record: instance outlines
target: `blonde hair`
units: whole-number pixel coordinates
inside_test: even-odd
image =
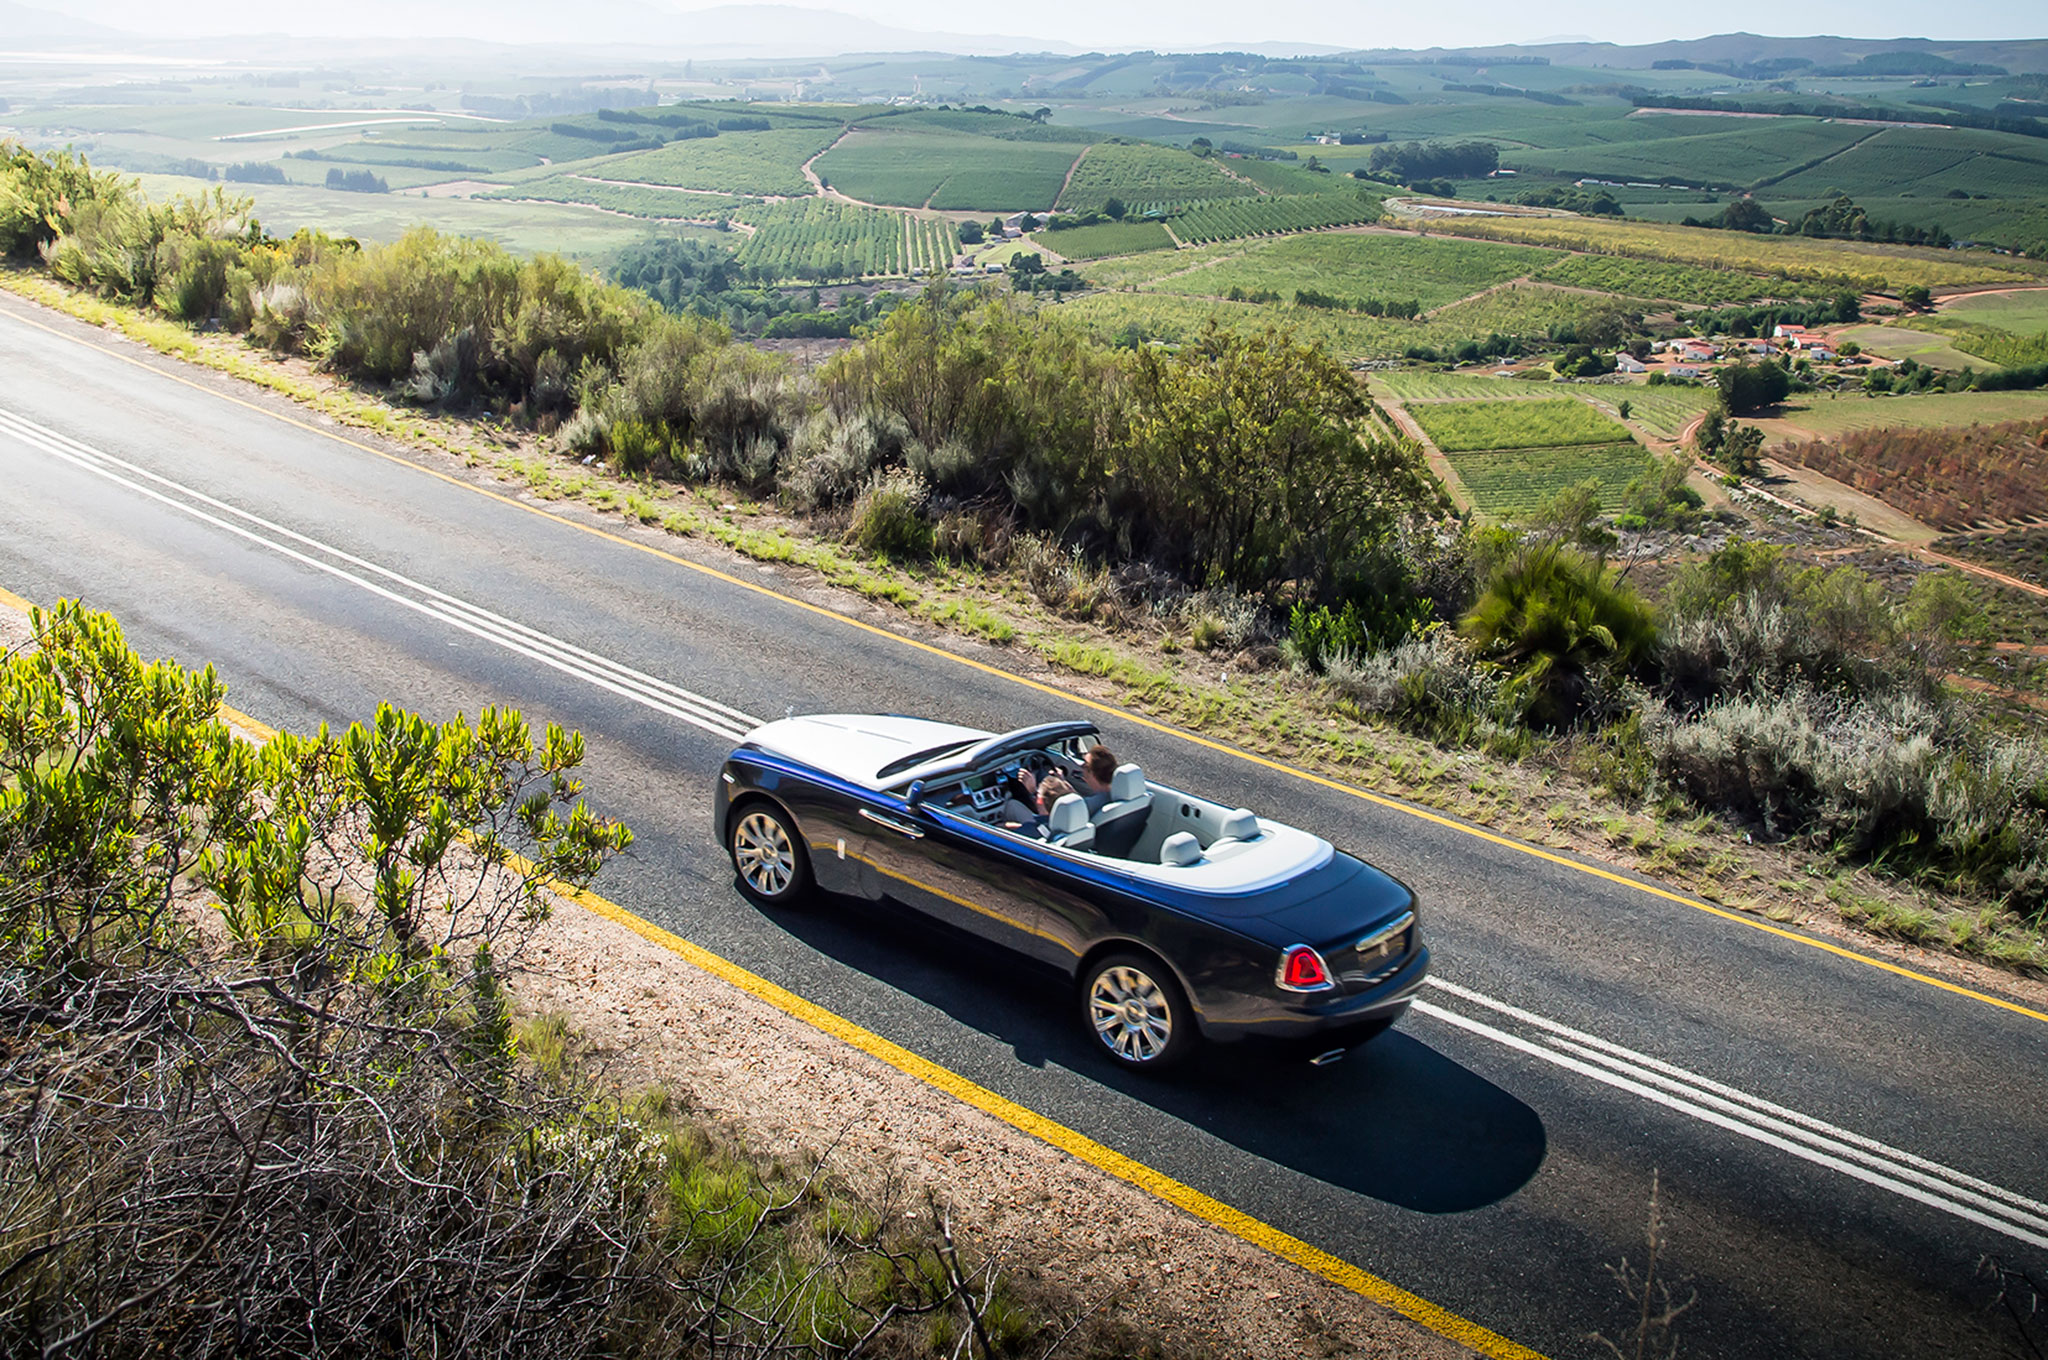
[[[1042,805],[1048,813],[1058,799],[1075,792],[1071,785],[1063,778],[1055,774],[1047,777],[1038,787],[1039,798]]]

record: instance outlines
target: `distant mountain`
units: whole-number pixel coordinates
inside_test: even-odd
[[[1696,39],[1628,46],[1599,42],[1560,42],[1414,51],[1379,49],[1351,54],[1365,60],[1426,60],[1432,57],[1544,57],[1557,66],[1644,69],[1659,61],[1749,65],[1762,62],[1803,59],[1818,67],[1843,67],[1880,53],[1907,52],[1929,54],[1957,64],[1998,66],[2014,74],[2048,72],[2048,39],[1953,41],[1918,38],[1852,38],[1836,36],[1776,37],[1737,32]]]
[[[83,19],[49,10],[14,3],[10,0],[0,0],[0,46],[17,51],[27,44],[36,46],[63,45],[73,42],[101,42],[123,36],[114,31]]]
[[[410,0],[354,0],[349,5],[250,8],[222,3],[163,5],[157,0],[69,0],[72,11],[141,36],[172,40],[269,37],[460,39],[497,45],[570,44],[581,47],[630,45],[652,56],[727,58],[825,57],[854,52],[938,52],[962,55],[1004,55],[1020,52],[1077,53],[1080,47],[1036,37],[912,31],[832,10],[781,4],[742,4],[690,10],[656,0],[582,0],[569,10],[555,0],[443,0],[429,5]]]

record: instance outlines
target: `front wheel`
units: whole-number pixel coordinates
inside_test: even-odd
[[[1083,980],[1081,996],[1084,1022],[1102,1050],[1118,1065],[1134,1070],[1157,1071],[1180,1062],[1197,1038],[1191,1009],[1180,986],[1160,962],[1138,954],[1122,953],[1107,956],[1093,965]]]
[[[809,870],[804,846],[794,831],[786,814],[769,804],[758,802],[744,806],[732,819],[728,833],[728,847],[743,893],[761,905],[784,906],[799,898],[809,886]]]

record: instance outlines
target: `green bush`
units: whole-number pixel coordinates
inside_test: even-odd
[[[852,540],[865,551],[900,560],[919,560],[930,556],[935,542],[934,529],[925,511],[926,489],[916,476],[904,469],[878,474],[871,480],[853,505]]]
[[[1625,670],[1647,657],[1657,640],[1657,624],[1648,604],[1599,562],[1555,543],[1528,547],[1496,569],[1460,626],[1485,658],[1506,667],[1512,676],[1507,693],[1524,707],[1529,720],[1541,726],[1563,726],[1578,719],[1591,707],[1589,679],[1597,668]]]

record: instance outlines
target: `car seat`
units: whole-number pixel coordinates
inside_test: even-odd
[[[1088,850],[1093,848],[1096,831],[1089,821],[1085,801],[1081,795],[1071,793],[1059,797],[1047,817],[1046,838],[1050,844],[1073,850]]]
[[[1094,816],[1094,848],[1098,853],[1126,859],[1144,831],[1152,804],[1152,796],[1146,787],[1143,771],[1137,764],[1127,763],[1116,768],[1110,782],[1109,799]]]

